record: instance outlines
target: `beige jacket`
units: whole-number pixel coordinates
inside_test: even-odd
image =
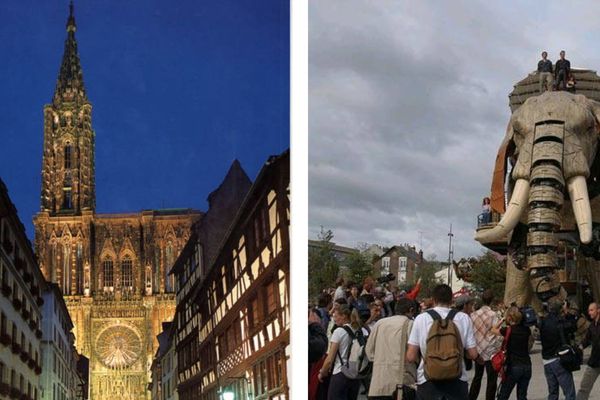
[[[367,356],[373,363],[373,372],[368,396],[391,396],[397,386],[402,384],[415,387],[416,375],[416,363],[405,363],[405,356],[409,335],[414,322],[405,316],[392,316],[378,321],[370,334],[365,348]]]

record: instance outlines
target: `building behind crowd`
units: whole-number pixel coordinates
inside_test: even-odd
[[[58,285],[54,283],[48,283],[43,291],[44,303],[42,312],[44,317],[42,321],[42,340],[41,347],[43,370],[41,377],[41,384],[44,389],[42,399],[46,400],[65,399],[79,399],[88,376],[80,376],[78,369],[78,355],[74,345],[75,338],[72,332],[73,325]]]
[[[289,150],[281,155],[269,158],[253,185],[236,161],[221,186],[209,196],[209,209],[202,221],[196,224],[190,238],[172,270],[178,286],[176,317],[177,390],[181,400],[200,399],[220,400],[226,392],[232,393],[235,399],[258,398],[281,399],[289,397],[288,375],[290,355],[289,318],[289,195]]]
[[[415,246],[405,245],[396,245],[391,247],[386,251],[375,261],[373,266],[374,272],[374,277],[385,276],[391,273],[395,276],[395,280],[390,282],[390,286],[400,286],[413,283],[416,279],[416,274],[418,267],[423,261],[423,254],[422,250],[417,252]]]
[[[339,263],[341,272],[345,271],[347,267],[345,261],[348,256],[354,253],[358,253],[359,250],[345,246],[339,245],[333,242],[330,242],[332,252],[334,256]],[[309,254],[316,251],[320,250],[323,246],[324,242],[320,240],[314,240],[308,239],[308,248]],[[369,248],[374,250],[376,248]]]
[[[27,237],[14,205],[10,199],[4,182],[0,178],[0,397],[32,400],[40,399],[43,391],[40,382],[40,375],[42,371],[41,351],[40,347],[42,335],[41,323],[42,319],[43,292],[45,281],[38,267],[30,242]]]

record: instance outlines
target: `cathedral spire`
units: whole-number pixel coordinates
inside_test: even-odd
[[[53,102],[57,105],[66,102],[87,102],[87,98],[83,81],[83,76],[77,49],[77,43],[75,37],[76,26],[75,22],[73,0],[68,7],[70,11],[66,26],[67,36],[65,43],[64,52],[54,95]]]

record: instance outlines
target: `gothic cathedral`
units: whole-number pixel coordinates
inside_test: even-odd
[[[94,157],[95,135],[92,125],[92,106],[86,94],[75,36],[76,28],[72,4],[66,27],[67,34],[62,62],[52,102],[44,107],[44,130],[41,197],[41,210],[34,218],[36,251],[41,269],[46,279],[59,284],[74,324],[77,350],[90,359],[90,400],[123,399],[139,400],[148,398],[149,368],[158,345],[155,337],[161,332],[161,322],[172,320],[175,309],[175,286],[169,271],[189,237],[192,224],[202,218],[202,212],[190,209],[172,209],[113,214],[96,214],[95,209],[95,172]]]

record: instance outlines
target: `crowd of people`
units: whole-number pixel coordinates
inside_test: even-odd
[[[529,383],[535,370],[532,366],[530,354],[535,334],[541,342],[543,370],[548,390],[548,400],[557,400],[561,389],[567,400],[586,400],[600,372],[600,306],[594,302],[589,305],[587,318],[566,301],[553,299],[544,304],[544,312],[538,314],[528,307],[520,308],[513,304],[506,306],[488,290],[475,297],[464,295],[454,299],[450,286],[441,284],[432,289],[430,298],[418,298],[420,282],[411,290],[391,292],[384,287],[377,287],[370,277],[361,286],[344,284],[343,280],[337,281],[335,289],[321,293],[317,305],[309,307],[309,399],[355,400],[361,393],[371,399],[447,399],[474,400],[479,397],[484,372],[486,376],[485,400],[506,400],[516,388],[517,400],[527,399]],[[584,347],[592,347],[579,389],[575,389],[573,371],[580,368]],[[499,352],[504,355],[505,362],[498,367]],[[474,369],[470,383],[467,371]]]

